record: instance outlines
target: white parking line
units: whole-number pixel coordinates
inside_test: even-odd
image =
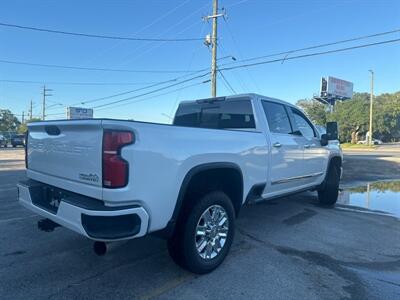
[[[5,184],[0,184],[0,188],[12,186],[16,186],[15,185],[14,183],[7,183]]]
[[[379,215],[388,217],[392,217],[400,220],[400,218],[392,214],[388,213],[383,213],[367,210],[360,210],[352,208],[338,207],[335,208],[339,210],[350,211],[360,213],[368,214]]]
[[[2,220],[0,220],[0,224],[2,223],[6,223],[11,221],[15,221],[27,219],[35,217],[38,217],[38,215],[28,215],[30,216],[22,217],[13,218]]]
[[[16,187],[12,187],[14,188],[0,188],[0,192],[5,191],[14,191],[18,188]]]

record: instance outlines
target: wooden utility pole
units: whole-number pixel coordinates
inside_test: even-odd
[[[217,55],[217,16],[216,16],[218,12],[218,0],[213,0],[213,9],[212,30],[212,54],[211,75],[211,96],[216,98],[217,90],[216,82],[217,78],[217,67],[216,63]]]
[[[45,93],[53,90],[51,89],[47,89],[45,85],[43,87],[43,93],[42,110],[42,119],[44,122],[46,115],[46,97],[51,96],[53,95],[51,94],[50,94]]]
[[[30,122],[32,119],[33,105],[32,99],[30,102],[29,117]]]
[[[24,110],[23,112],[22,110],[22,124],[26,123],[25,122]]]
[[[226,14],[222,13],[218,14],[218,0],[213,0],[213,10],[212,15],[204,17],[203,19],[209,21],[207,20],[212,19],[212,32],[211,37],[207,36],[205,43],[208,46],[212,45],[211,46],[211,51],[212,55],[211,62],[211,95],[212,97],[216,97],[217,93],[217,45],[218,41],[217,34],[217,21],[218,17],[222,17]]]

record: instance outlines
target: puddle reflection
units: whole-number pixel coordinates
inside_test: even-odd
[[[385,212],[400,217],[400,181],[387,181],[383,182],[377,182],[366,184],[368,185],[348,189],[341,191],[339,195],[338,204],[356,206],[371,210],[375,210]]]

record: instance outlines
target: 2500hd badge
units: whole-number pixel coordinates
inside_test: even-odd
[[[96,183],[99,182],[99,176],[96,174],[86,174],[80,173],[79,175],[79,179],[82,180],[88,181]]]

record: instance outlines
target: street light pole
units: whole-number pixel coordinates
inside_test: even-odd
[[[369,125],[369,132],[368,143],[371,147],[372,145],[372,131],[373,113],[373,107],[374,89],[374,72],[373,70],[369,70],[369,71],[371,74],[371,83],[370,102],[370,106]]]

